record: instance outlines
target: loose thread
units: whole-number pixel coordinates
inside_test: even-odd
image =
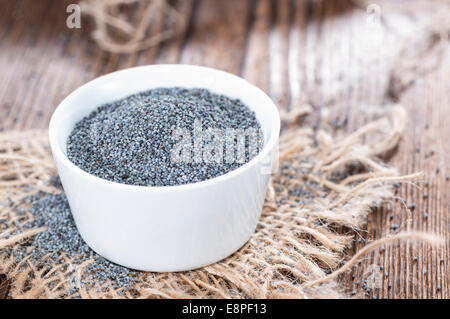
[[[355,265],[362,256],[385,244],[390,244],[398,240],[420,240],[431,244],[436,246],[443,243],[443,239],[438,236],[421,232],[404,232],[393,236],[380,239],[372,242],[364,247],[357,253],[343,266],[337,270],[326,276],[322,278],[308,282],[302,285],[302,288],[308,288],[331,280],[335,278],[349,269]]]

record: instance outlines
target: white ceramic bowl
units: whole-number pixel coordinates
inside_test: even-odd
[[[280,126],[278,109],[265,93],[241,78],[225,72],[205,67],[185,65],[154,65],[126,69],[100,77],[82,86],[65,98],[55,111],[51,119],[49,129],[50,144],[60,177],[79,232],[88,245],[100,255],[116,263],[135,269],[160,272],[189,270],[210,264],[228,256],[238,249],[248,240],[255,229],[261,213],[270,171],[277,150]],[[127,185],[108,181],[92,175],[75,166],[66,156],[66,141],[75,124],[99,106],[138,92],[158,87],[169,87],[206,88],[212,91],[240,99],[254,111],[261,125],[264,136],[264,146],[260,153],[249,162],[235,170],[221,176],[201,182],[176,186],[150,187]]]

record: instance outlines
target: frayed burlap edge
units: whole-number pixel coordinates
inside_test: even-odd
[[[18,231],[32,216],[27,211],[19,216],[7,203],[18,202],[25,196],[39,190],[54,193],[61,191],[47,182],[56,173],[47,142],[47,133],[43,131],[7,132],[0,135],[0,200],[3,204],[0,211],[0,219],[7,220],[11,226],[0,233],[0,273],[6,274],[10,281],[10,298],[70,298],[70,288],[77,287],[77,296],[84,298],[333,298],[346,297],[337,281],[338,275],[352,268],[365,253],[379,246],[401,239],[418,239],[435,244],[439,243],[438,237],[412,231],[406,226],[403,232],[369,244],[348,261],[345,251],[354,241],[354,231],[361,230],[371,209],[393,199],[392,184],[419,178],[421,173],[400,177],[396,170],[383,164],[379,158],[396,147],[405,126],[405,111],[399,104],[386,108],[386,116],[372,122],[341,140],[336,140],[324,131],[316,132],[309,128],[289,128],[282,134],[279,152],[279,169],[272,177],[259,225],[250,239],[240,250],[221,262],[193,271],[174,273],[139,273],[139,283],[127,290],[112,289],[112,282],[107,283],[103,292],[99,289],[85,290],[80,283],[82,271],[88,262],[80,265],[72,265],[64,270],[56,265],[51,269],[42,268],[38,263],[32,263],[27,256],[18,263],[1,251],[6,247],[16,247],[46,228]],[[70,264],[71,257],[60,251],[62,259]],[[283,114],[285,122],[290,118],[290,114]]]

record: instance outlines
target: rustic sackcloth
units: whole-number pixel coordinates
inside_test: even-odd
[[[29,211],[30,203],[24,203],[23,197],[37,192],[60,193],[61,189],[48,182],[52,177],[57,175],[49,148],[46,131],[5,132],[0,135],[0,273],[6,274],[9,284],[9,297],[14,298],[260,298],[334,298],[346,296],[337,279],[339,274],[351,269],[366,252],[381,245],[400,239],[417,239],[435,242],[434,236],[413,232],[408,229],[391,237],[372,243],[350,259],[345,252],[355,239],[354,231],[362,230],[367,221],[366,217],[371,209],[393,199],[393,184],[419,178],[419,174],[399,177],[395,168],[385,165],[380,158],[399,144],[405,124],[405,109],[398,105],[381,108],[379,118],[344,138],[336,140],[324,131],[290,124],[309,110],[282,115],[285,128],[280,141],[278,167],[272,175],[260,221],[255,232],[244,246],[225,260],[197,270],[173,273],[160,273],[138,272],[138,281],[130,287],[117,287],[112,280],[94,289],[85,289],[80,283],[82,274],[89,261],[79,264],[72,261],[77,258],[63,251],[56,252],[61,258],[61,264],[45,265],[45,259],[34,261],[25,254],[20,261],[10,252],[19,247],[30,245],[30,239],[38,233],[46,231],[45,227],[36,229],[24,226],[34,217]],[[60,267],[64,263],[69,267]]]

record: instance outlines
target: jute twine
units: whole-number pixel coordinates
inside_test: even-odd
[[[351,259],[346,254],[346,248],[351,247],[354,237],[354,231],[361,231],[367,222],[366,218],[371,209],[393,199],[393,183],[406,182],[420,178],[420,173],[400,177],[395,169],[384,164],[379,158],[397,146],[405,126],[405,110],[399,105],[385,108],[384,116],[370,123],[343,139],[335,139],[324,131],[315,131],[308,127],[288,127],[280,138],[279,169],[272,177],[260,220],[255,232],[247,243],[238,251],[221,262],[193,271],[173,273],[157,273],[139,272],[139,283],[126,290],[123,296],[112,288],[113,282],[106,282],[104,292],[93,289],[88,291],[80,285],[81,274],[89,261],[79,265],[70,264],[73,256],[67,256],[64,251],[57,252],[70,266],[63,271],[58,265],[49,269],[42,266],[44,260],[32,262],[30,256],[24,256],[23,260],[16,262],[5,254],[5,248],[16,248],[46,228],[21,230],[23,225],[33,217],[27,210],[26,204],[21,204],[25,212],[19,215],[10,205],[2,205],[0,209],[0,219],[8,221],[9,228],[0,228],[0,273],[6,274],[10,282],[10,297],[15,298],[69,298],[74,296],[68,293],[74,285],[79,288],[78,292],[82,298],[336,298],[346,296],[337,280],[339,275],[355,266],[360,258],[373,249],[400,240],[420,240],[439,245],[440,240],[433,235],[415,232],[404,224],[401,232],[381,240],[370,242]],[[52,193],[62,192],[47,182],[56,173],[49,149],[46,131],[26,131],[22,132],[8,132],[0,134],[0,203],[19,202],[24,196],[41,191]],[[289,194],[295,188],[302,189],[301,195]]]
[[[185,22],[180,14],[169,4],[167,0],[84,0],[79,3],[82,13],[90,16],[93,20],[95,24],[95,29],[92,34],[93,38],[102,49],[115,53],[130,53],[149,48],[173,36],[183,26]],[[126,12],[122,7],[136,5],[131,18],[127,16]]]

